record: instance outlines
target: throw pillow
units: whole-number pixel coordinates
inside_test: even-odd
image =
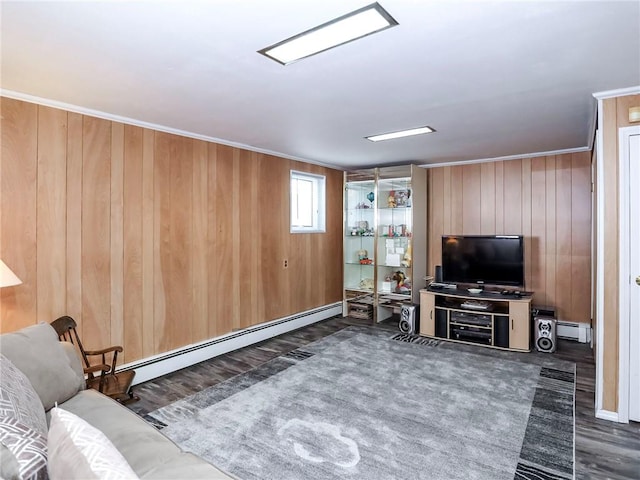
[[[51,418],[48,438],[49,452],[49,462],[48,467],[50,480],[85,480],[92,479],[109,480],[134,479],[138,478],[125,459],[106,436],[102,432],[69,411],[56,407],[51,410]]]
[[[84,387],[83,379],[74,371],[53,327],[45,323],[41,323],[17,331],[0,335],[0,350],[20,370],[27,376],[41,400],[46,411],[52,408],[56,402],[60,403],[73,396]]]
[[[33,387],[25,375],[7,358],[0,353],[0,417],[4,417],[11,416],[33,429],[46,436],[47,432],[47,423],[43,405]]]
[[[26,480],[45,480],[48,478],[47,471],[47,438],[37,431],[24,424],[14,417],[9,416],[0,418],[0,442],[12,453],[18,464],[19,472],[19,478]]]

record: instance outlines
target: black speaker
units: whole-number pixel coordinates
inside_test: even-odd
[[[399,328],[402,333],[409,334],[416,334],[416,307],[412,305],[402,305],[400,315]]]
[[[436,265],[435,268],[435,282],[438,283],[443,283],[442,268],[440,265]]]
[[[552,353],[556,350],[557,339],[556,341],[556,318],[541,316],[536,316],[534,325],[535,341],[536,349],[541,352]]]

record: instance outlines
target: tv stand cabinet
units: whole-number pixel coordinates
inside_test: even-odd
[[[467,290],[445,289],[428,289],[420,291],[420,335],[447,340],[517,351],[530,351],[530,317],[531,295],[503,295],[497,292],[485,292],[478,294],[470,294]]]

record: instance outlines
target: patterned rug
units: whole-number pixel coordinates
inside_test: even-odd
[[[193,452],[240,479],[431,479],[572,479],[574,471],[574,414],[575,364],[558,360],[552,355],[514,353],[445,342],[423,342],[418,338],[365,327],[349,327],[205,390],[150,413],[147,418],[184,449]]]

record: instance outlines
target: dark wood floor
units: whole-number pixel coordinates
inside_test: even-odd
[[[640,480],[640,423],[620,424],[596,419],[594,413],[595,367],[592,352],[588,345],[575,342],[560,340],[556,354],[560,358],[575,362],[577,366],[576,393],[576,479]],[[336,317],[212,359],[139,385],[135,389],[141,401],[128,405],[131,409],[142,415],[244,372],[281,355],[351,325],[367,325],[371,323],[356,319]],[[395,325],[381,324],[374,328],[396,329]],[[531,355],[548,355],[532,351]]]

